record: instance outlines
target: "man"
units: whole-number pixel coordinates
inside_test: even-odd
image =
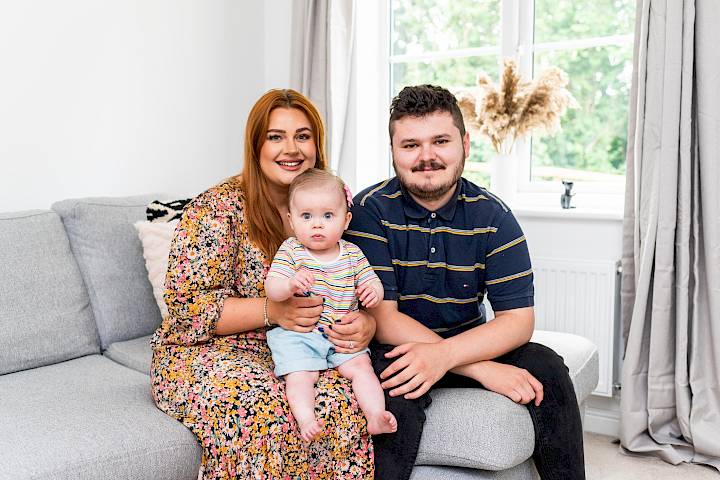
[[[536,433],[534,461],[542,479],[584,479],[582,429],[573,387],[561,357],[542,345],[528,343],[534,329],[533,276],[525,237],[509,208],[489,192],[461,177],[471,143],[455,98],[447,89],[427,85],[404,88],[392,102],[389,128],[394,168],[397,176],[358,193],[347,238],[360,246],[384,284],[384,301],[373,311],[378,323],[372,361],[386,391],[388,409],[398,417],[398,432],[375,438],[376,479],[409,479],[425,419],[423,410],[429,403],[427,392],[434,386],[483,387],[528,406]],[[487,323],[481,303],[486,294],[495,312],[495,319]]]

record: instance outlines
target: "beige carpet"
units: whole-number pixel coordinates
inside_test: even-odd
[[[586,473],[588,480],[667,480],[675,479],[682,480],[720,480],[720,473],[713,468],[690,464],[671,465],[657,458],[632,456],[621,454],[618,449],[618,444],[613,442],[613,438],[597,434],[585,433],[585,451]]]

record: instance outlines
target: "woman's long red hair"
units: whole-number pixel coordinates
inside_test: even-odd
[[[246,126],[244,148],[244,165],[240,181],[244,192],[246,218],[250,239],[257,245],[267,258],[271,259],[286,237],[280,213],[272,202],[268,183],[260,168],[259,158],[261,149],[266,139],[270,113],[277,108],[292,108],[302,111],[310,122],[317,150],[315,168],[326,170],[327,166],[325,151],[325,135],[323,121],[318,111],[311,101],[297,91],[290,89],[273,89],[264,94],[255,104],[249,114]]]

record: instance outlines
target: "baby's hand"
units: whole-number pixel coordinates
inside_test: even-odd
[[[384,294],[383,290],[382,283],[378,281],[373,281],[364,284],[359,287],[357,291],[358,298],[365,308],[372,308],[378,305]]]
[[[290,279],[290,289],[292,294],[297,294],[302,295],[310,291],[312,286],[315,281],[314,276],[306,270],[302,269],[296,273],[294,277]]]

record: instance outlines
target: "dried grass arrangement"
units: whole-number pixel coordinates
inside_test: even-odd
[[[568,78],[565,72],[555,67],[545,68],[533,82],[525,81],[519,76],[515,60],[505,58],[501,84],[497,87],[486,73],[479,73],[475,92],[465,91],[458,92],[457,99],[468,129],[472,131],[476,131],[488,137],[497,153],[510,154],[517,140],[532,133],[553,134],[560,130],[560,118],[568,107],[575,108],[577,103],[571,93],[567,90]]]

